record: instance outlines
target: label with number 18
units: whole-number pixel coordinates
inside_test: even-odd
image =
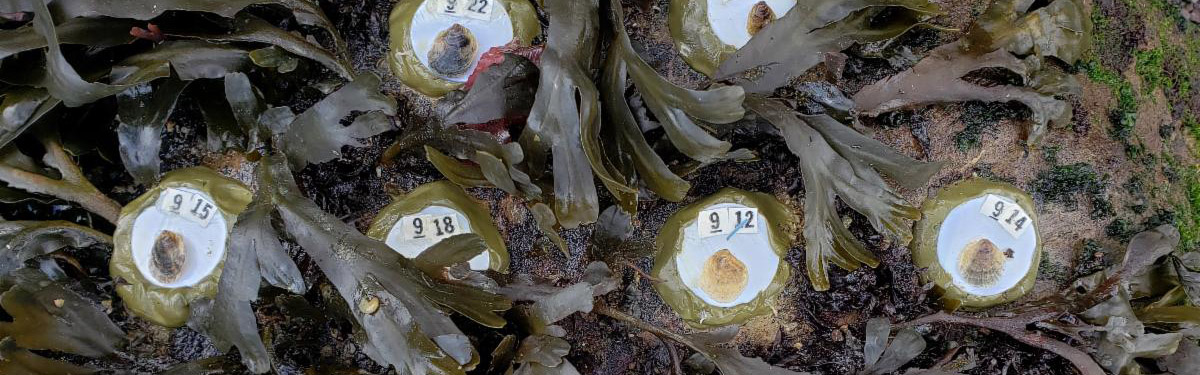
[[[460,233],[460,225],[456,215],[451,214],[447,215],[415,215],[405,216],[401,218],[402,235],[402,240],[408,240],[423,239],[427,238],[437,240],[455,235]]]

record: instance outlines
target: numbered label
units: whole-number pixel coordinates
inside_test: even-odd
[[[1015,238],[1020,237],[1028,227],[1032,225],[1031,220],[1025,211],[1017,203],[996,195],[989,194],[986,197],[980,209],[980,213],[994,220],[1006,231]]]
[[[430,2],[433,4],[433,10],[435,14],[457,17],[463,17],[482,20],[490,20],[492,16],[493,3],[500,0],[435,0]]]
[[[462,232],[456,215],[417,215],[405,216],[401,219],[402,223],[402,240],[431,239],[438,240],[458,234]]]
[[[203,227],[207,227],[214,215],[218,214],[216,204],[202,195],[178,189],[172,188],[167,188],[160,196],[158,202],[158,206],[161,211],[176,215],[197,223]]]
[[[730,237],[737,234],[758,233],[759,225],[757,208],[741,207],[737,208],[722,208],[710,209],[701,211],[696,220],[698,232],[701,238],[716,236],[725,236]]]

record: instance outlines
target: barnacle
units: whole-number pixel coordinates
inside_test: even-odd
[[[664,225],[656,241],[657,254],[653,271],[654,276],[665,282],[654,284],[660,295],[685,321],[696,328],[715,327],[742,322],[751,317],[769,312],[776,296],[790,276],[790,269],[782,258],[790,246],[790,232],[794,230],[794,215],[773,197],[762,193],[753,193],[731,188],[726,188],[673,214]]]
[[[926,267],[923,277],[934,282],[942,291],[944,300],[948,306],[985,307],[1008,302],[1020,297],[1032,288],[1041,256],[1041,241],[1035,209],[1031,198],[1024,192],[1010,185],[981,179],[973,179],[960,182],[943,189],[932,199],[926,201],[923,207],[924,218],[915,225],[912,248],[914,262],[920,267]]]
[[[115,289],[132,312],[156,324],[171,327],[183,325],[190,314],[189,305],[194,298],[215,296],[225,257],[226,243],[238,215],[250,202],[251,192],[242,184],[202,166],[173,171],[165,175],[160,183],[122,209],[114,237],[114,251],[110,264],[110,274],[122,281]]]
[[[389,62],[392,70],[406,85],[423,94],[436,97],[458,88],[466,81],[482,55],[490,49],[514,42],[527,47],[541,32],[537,14],[530,2],[517,0],[467,1],[401,0],[393,9],[389,18],[390,41]]]
[[[404,257],[413,258],[451,236],[467,233],[479,234],[488,246],[488,250],[470,259],[468,263],[472,270],[485,270],[490,269],[501,272],[506,271],[509,263],[508,254],[503,238],[493,224],[487,206],[471,197],[460,187],[449,181],[438,181],[420,186],[382,209],[366,232],[369,237],[382,241]]]

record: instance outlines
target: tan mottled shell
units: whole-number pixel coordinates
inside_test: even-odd
[[[428,53],[428,59],[430,68],[441,74],[449,76],[456,76],[465,73],[472,63],[478,44],[474,35],[468,28],[456,23],[449,28],[440,32],[437,36],[433,46]]]
[[[959,256],[958,269],[961,276],[971,285],[979,287],[987,287],[999,280],[1008,257],[989,240],[985,239],[978,239],[966,245]]]
[[[701,272],[699,285],[701,289],[718,302],[727,303],[736,300],[748,283],[749,276],[745,264],[739,260],[727,249],[722,249],[708,258]]]
[[[151,254],[151,265],[152,273],[160,282],[169,283],[176,281],[182,275],[182,271],[186,262],[186,251],[183,239],[179,234],[168,230],[163,230],[156,239],[153,246]]]
[[[754,35],[767,25],[776,19],[776,16],[774,12],[765,1],[760,1],[753,6],[748,14],[747,25],[747,30],[750,35]]]

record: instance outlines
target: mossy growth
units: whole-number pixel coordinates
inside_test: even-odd
[[[1086,239],[1081,242],[1078,252],[1078,256],[1074,267],[1075,277],[1082,277],[1104,269],[1109,263],[1110,253],[1097,241],[1093,239]]]
[[[1192,166],[1180,172],[1185,198],[1176,205],[1175,226],[1180,229],[1181,239],[1181,244],[1184,249],[1200,250],[1200,167]]]
[[[1125,142],[1133,132],[1139,106],[1137,94],[1131,83],[1118,73],[1107,68],[1094,59],[1080,62],[1078,68],[1086,73],[1091,81],[1107,85],[1117,99],[1116,107],[1109,111],[1109,119],[1112,124],[1110,134],[1113,139]]]
[[[1116,218],[1106,226],[1105,231],[1106,235],[1121,242],[1127,242],[1136,232],[1134,224],[1126,218]]]
[[[1196,143],[1200,143],[1200,123],[1194,115],[1186,112],[1182,122],[1183,130],[1184,128]],[[1194,151],[1200,151],[1199,149]]]
[[[1000,120],[1012,118],[1022,118],[1028,116],[1028,108],[1013,101],[1008,103],[996,102],[969,101],[963,104],[963,112],[960,116],[960,120],[964,125],[964,129],[953,136],[956,147],[961,153],[979,147],[983,136],[992,130]]]
[[[1102,195],[1106,186],[1104,179],[1095,170],[1091,165],[1082,162],[1065,165],[1056,165],[1045,171],[1040,172],[1031,183],[1031,189],[1039,197],[1048,202],[1058,203],[1073,207],[1077,205],[1078,195],[1083,194],[1090,197]]]
[[[1142,90],[1146,93],[1152,92],[1156,88],[1161,87],[1164,91],[1171,90],[1174,86],[1173,81],[1164,74],[1164,56],[1163,49],[1160,47],[1148,50],[1140,51],[1135,52],[1135,70],[1142,80]]]

